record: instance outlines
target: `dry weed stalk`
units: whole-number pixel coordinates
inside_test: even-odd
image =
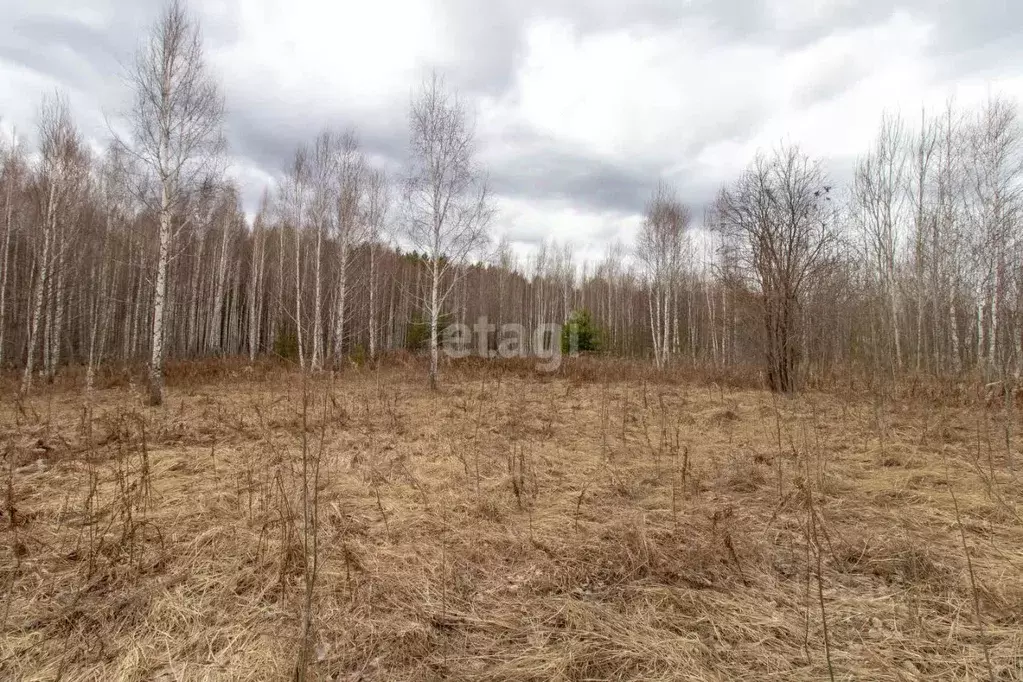
[[[610,423],[610,404],[608,379],[605,373],[604,378],[601,384],[600,407],[599,415],[602,453],[602,459],[606,462],[612,461],[612,453],[609,441],[608,434]]]
[[[297,682],[306,682],[315,633],[313,626],[315,593],[320,563],[319,531],[320,527],[319,500],[321,467],[325,451],[327,432],[328,396],[335,405],[329,383],[325,383],[320,428],[320,438],[314,454],[311,449],[309,441],[309,422],[308,418],[310,398],[309,374],[304,371],[302,387],[302,419],[301,448],[302,470],[301,476],[303,525],[302,530],[304,591],[301,616],[302,628],[299,654],[295,675]]]
[[[996,679],[1013,678],[1020,583],[1011,571],[1020,525],[994,501],[1018,504],[1018,492],[1005,483],[1000,414],[989,410],[988,438],[971,401],[930,422],[929,440],[945,439],[949,470],[983,475],[956,482],[955,501],[941,494],[940,458],[911,457],[894,469],[873,466],[879,446],[878,414],[867,394],[778,398],[751,391],[696,390],[701,425],[690,434],[674,374],[647,382],[615,365],[612,373],[594,362],[547,383],[532,383],[531,373],[504,368],[504,391],[466,369],[448,393],[426,396],[387,384],[405,377],[385,369],[352,378],[335,398],[310,375],[304,421],[299,411],[299,375],[205,388],[201,375],[185,387],[170,372],[171,408],[145,414],[144,424],[118,414],[118,392],[96,391],[96,420],[63,400],[38,398],[39,422],[0,435],[8,446],[6,506],[16,507],[17,537],[29,552],[17,561],[8,531],[0,555],[0,588],[11,585],[0,643],[0,677],[14,679],[284,678],[298,676],[300,647],[305,648],[306,679],[618,679],[672,680],[687,676],[738,679],[960,679],[979,676],[989,659]],[[927,395],[905,404],[893,398],[884,419],[887,456],[918,449]],[[947,560],[971,532],[984,532],[990,554],[966,538],[983,638],[958,620],[956,574]],[[45,432],[57,450],[44,472],[17,472],[28,445]],[[124,511],[124,493],[144,490],[142,450],[148,450],[151,498]],[[315,498],[321,506],[312,592],[313,517],[304,515]],[[508,478],[491,481],[488,466],[508,458]],[[771,479],[776,460],[797,458],[779,474],[778,500]],[[642,446],[640,458],[617,452],[622,432],[628,447]],[[307,472],[301,471],[298,442],[305,437]],[[507,492],[503,502],[487,498],[492,484]],[[232,410],[241,400],[255,405],[240,418]],[[4,428],[19,419],[8,401]],[[954,510],[960,533],[944,533]],[[740,418],[716,419],[730,405]],[[319,455],[323,468],[317,485],[313,469]],[[658,464],[670,482],[651,475]],[[197,504],[175,506],[189,494]]]
[[[980,635],[987,671],[989,682],[995,682],[994,670],[992,665],[980,600],[979,592],[971,555],[962,521],[959,504],[950,473],[947,455],[944,444],[940,449],[945,470],[945,483],[948,488],[952,502],[959,536],[963,553],[966,561],[970,584],[971,595],[974,607],[974,613]]]
[[[8,465],[6,473],[4,508],[4,514],[7,519],[7,528],[10,535],[9,546],[14,559],[14,566],[10,573],[8,583],[5,589],[3,615],[0,619],[0,630],[6,630],[14,595],[13,589],[15,581],[21,570],[22,546],[18,531],[18,522],[14,486],[14,468],[13,445],[7,441],[4,448],[4,457]]]
[[[775,457],[777,464],[777,471],[778,493],[779,500],[784,500],[783,465],[783,452],[781,422],[781,415],[778,400],[778,396],[776,392],[771,392],[773,407],[773,411],[775,419],[776,445],[777,449]]]

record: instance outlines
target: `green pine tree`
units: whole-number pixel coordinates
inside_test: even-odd
[[[562,352],[566,354],[574,350],[581,352],[599,352],[603,346],[602,340],[603,334],[601,329],[595,324],[589,311],[585,309],[579,309],[572,313],[562,331]],[[573,349],[573,340],[575,344]]]

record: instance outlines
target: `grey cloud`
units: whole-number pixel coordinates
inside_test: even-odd
[[[1018,53],[1023,51],[1023,45],[1020,41],[1023,36],[1023,4],[1012,0],[981,0],[973,2],[922,3],[921,12],[927,12],[927,8],[935,12],[936,35],[932,47],[937,56],[953,56],[959,52],[972,52],[977,50],[996,49]]]
[[[86,109],[76,108],[74,113],[85,133],[102,142],[108,135],[106,120],[109,116],[116,119],[129,103],[125,79],[141,39],[159,13],[163,3],[158,0],[114,0],[97,2],[96,10],[110,9],[111,18],[107,24],[97,27],[50,9],[45,1],[34,2],[28,7],[15,8],[13,2],[0,0],[0,15],[9,20],[9,31],[0,34],[0,68],[6,63],[20,66],[58,82],[63,89],[80,91],[81,97],[72,97],[74,105],[85,99],[92,105]],[[46,92],[24,93],[28,99],[39,100]]]
[[[512,88],[527,22],[544,16],[565,19],[581,34],[623,27],[653,32],[675,28],[705,29],[719,43],[770,45],[782,49],[808,45],[833,32],[881,23],[900,10],[934,27],[930,49],[938,67],[949,79],[985,68],[988,63],[1020,55],[1023,3],[1001,0],[960,1],[904,0],[894,5],[886,0],[866,0],[844,3],[797,27],[775,25],[765,4],[739,0],[596,0],[584,3],[571,0],[450,0],[439,5],[453,60],[443,66],[453,83],[468,93],[499,97]],[[767,113],[767,105],[744,92],[734,106],[722,102],[713,115],[692,121],[686,144],[665,140],[667,159],[636,159],[624,149],[620,159],[602,159],[580,150],[570,150],[531,131],[511,131],[501,140],[511,152],[488,156],[495,191],[525,200],[566,202],[596,211],[627,214],[641,211],[656,181],[667,173],[666,164],[682,167],[667,178],[699,212],[723,179],[703,177],[685,161],[717,141],[749,139]],[[160,1],[107,0],[115,10],[111,24],[100,29],[41,11],[47,0],[34,0],[30,10],[11,0],[0,0],[0,13],[12,29],[0,34],[0,62],[21,64],[87,92],[103,91],[95,109],[116,110],[127,100],[119,79],[121,64],[130,60],[138,41],[159,10]],[[299,144],[309,143],[321,128],[356,128],[368,154],[395,169],[404,157],[407,137],[404,110],[367,111],[349,103],[330,104],[316,92],[304,93],[302,101],[282,101],[266,84],[244,79],[225,83],[228,95],[227,131],[233,152],[244,164],[275,175],[284,168]],[[236,0],[203,7],[204,33],[212,50],[235,41]],[[830,99],[864,75],[854,69],[838,68],[803,86],[796,103],[802,105]],[[26,93],[26,97],[37,98],[43,93]]]
[[[833,31],[854,29],[886,22],[897,12],[905,12],[915,20],[932,28],[933,32],[929,46],[929,55],[940,62],[945,73],[952,75],[973,71],[984,63],[975,56],[981,52],[988,59],[1004,59],[1023,54],[1023,3],[1005,0],[902,0],[894,3],[889,0],[860,0],[852,3],[844,3],[835,10],[800,30],[788,32],[785,27],[773,27],[785,37],[784,42],[789,46],[800,46],[818,40]],[[761,35],[771,28],[761,27]]]
[[[585,234],[571,233],[563,229],[556,231],[556,227],[542,218],[531,220],[515,219],[499,216],[497,226],[501,229],[501,233],[511,241],[520,245],[536,246],[553,238],[560,243],[571,242],[578,246],[607,243],[619,236],[629,214],[617,213],[605,213],[605,220],[589,228]]]
[[[10,18],[10,31],[6,38],[0,38],[0,54],[18,47],[31,53],[30,59],[51,64],[57,54],[66,54],[74,56],[63,60],[73,70],[65,75],[74,76],[90,71],[103,77],[118,76],[124,64],[129,63],[143,33],[158,14],[161,4],[153,0],[138,2],[118,0],[111,3],[113,10],[113,20],[101,29],[61,14],[44,12],[46,2],[33,3],[34,12],[19,12],[14,9],[4,9],[0,1],[0,14]]]
[[[509,240],[520,244],[537,245],[550,237],[551,226],[537,222],[526,222],[517,220],[510,223],[507,227],[505,234]]]
[[[632,169],[590,157],[569,153],[552,148],[546,151],[519,154],[491,165],[490,176],[494,190],[499,194],[514,197],[548,201],[557,200],[580,202],[593,209],[632,212],[641,209],[650,191],[653,169]]]
[[[985,0],[977,3],[948,3],[940,4],[934,39],[931,45],[931,53],[935,58],[937,71],[940,76],[949,79],[954,79],[967,73],[984,71],[1001,62],[1023,63],[1023,3],[1012,0]]]
[[[809,107],[820,102],[825,102],[835,98],[844,91],[852,87],[868,74],[868,70],[855,62],[844,62],[823,69],[812,78],[798,87],[793,96],[794,103],[801,107]]]
[[[473,93],[497,94],[511,87],[526,25],[536,19],[562,19],[571,23],[582,35],[612,29],[645,29],[654,31],[678,27],[705,27],[719,34],[722,40],[746,40],[755,35],[769,33],[775,29],[767,24],[767,13],[763,7],[740,0],[657,0],[596,0],[581,3],[574,0],[490,0],[483,12],[478,0],[451,0],[441,5],[446,27],[451,33],[458,59],[448,67],[455,83]]]
[[[444,66],[450,78],[460,87],[470,92],[497,95],[512,87],[516,58],[520,51],[524,16],[522,4],[503,0],[494,0],[488,4],[484,13],[478,0],[453,0],[440,7],[444,23],[451,36],[453,44],[458,47],[456,62]]]
[[[104,75],[120,72],[120,67],[115,55],[121,52],[107,34],[76,22],[60,18],[34,18],[15,19],[11,26],[13,30],[6,40],[0,40],[0,59],[22,66],[55,79],[72,87],[94,91],[104,88]]]
[[[245,159],[273,176],[285,170],[299,146],[310,146],[319,132],[327,129],[335,131],[353,130],[357,135],[364,152],[386,168],[393,170],[403,160],[407,143],[404,112],[386,112],[376,115],[366,112],[354,112],[332,107],[304,107],[293,102],[282,101],[269,93],[247,91],[231,93],[229,100],[230,112],[225,128],[232,153]]]
[[[707,177],[692,163],[675,164],[673,169],[657,163],[635,161],[615,163],[560,147],[556,141],[520,131],[515,135],[514,154],[490,163],[492,187],[500,195],[561,205],[575,206],[610,215],[624,216],[641,214],[658,182],[665,181],[675,188],[678,198],[690,206],[698,220],[711,202],[724,178]],[[549,234],[545,227],[522,227],[514,232],[516,238],[525,241],[527,232],[538,242]]]

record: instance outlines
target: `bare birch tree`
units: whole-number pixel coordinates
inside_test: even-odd
[[[386,234],[390,199],[389,189],[385,172],[378,170],[370,170],[366,177],[366,192],[365,220],[369,254],[368,310],[368,333],[370,358],[375,359],[377,354],[378,340],[377,336],[378,328],[378,252],[380,245]]]
[[[314,297],[312,309],[313,320],[312,343],[312,352],[310,360],[311,371],[320,371],[325,353],[323,338],[323,287],[322,283],[323,257],[323,244],[328,231],[331,227],[334,207],[337,200],[338,166],[338,141],[332,132],[324,131],[319,135],[314,143],[310,166],[310,194],[309,215],[314,235],[313,266],[313,276]]]
[[[164,336],[168,279],[175,219],[187,194],[207,177],[216,173],[223,142],[221,130],[225,101],[206,64],[199,27],[180,0],[170,0],[139,51],[128,79],[135,95],[130,117],[131,141],[124,144],[145,172],[145,181],[139,185],[141,196],[155,208],[160,222],[153,305],[149,375],[149,403],[156,406],[163,402],[163,382]]]
[[[924,322],[928,307],[927,265],[928,261],[929,220],[933,219],[933,211],[930,186],[938,140],[937,127],[922,109],[920,125],[913,141],[911,166],[907,188],[913,212],[913,287],[915,294],[916,315],[915,334],[916,338],[915,369],[919,373],[923,368],[924,357],[928,357]]]
[[[305,360],[304,327],[302,309],[302,261],[301,257],[304,226],[309,198],[309,183],[310,173],[307,148],[299,147],[287,174],[282,191],[282,196],[278,206],[282,223],[281,227],[280,250],[281,255],[280,270],[283,281],[284,227],[289,226],[293,232],[294,278],[295,305],[293,316],[295,326],[297,351],[301,368],[305,370]],[[284,316],[283,297],[281,303],[280,314]]]
[[[112,293],[122,263],[113,257],[113,241],[116,227],[129,219],[130,205],[128,185],[125,175],[126,169],[120,148],[115,145],[109,149],[99,173],[98,196],[103,204],[106,214],[102,223],[102,242],[100,246],[100,263],[91,263],[98,271],[93,288],[89,317],[89,334],[86,379],[86,391],[91,392],[94,382],[96,365],[101,361],[104,345],[104,341],[113,311]]]
[[[207,353],[222,352],[225,344],[224,302],[228,283],[229,255],[232,250],[231,243],[235,229],[238,201],[235,187],[227,186],[220,191],[215,220],[219,233],[220,242],[217,252],[215,282],[207,339]]]
[[[15,227],[15,205],[17,201],[16,191],[21,187],[22,176],[27,173],[15,131],[12,135],[11,144],[9,148],[0,141],[0,153],[0,191],[2,191],[3,205],[2,213],[3,225],[3,236],[0,248],[0,303],[0,369],[5,363],[7,297],[8,288],[12,275],[11,245]]]
[[[872,149],[859,162],[855,172],[853,188],[854,214],[862,231],[864,254],[878,287],[881,304],[883,327],[891,343],[888,355],[892,363],[891,371],[902,370],[902,350],[899,314],[899,283],[897,279],[897,262],[901,231],[905,215],[905,188],[908,158],[904,126],[898,117],[886,114],[882,119],[879,131]]]
[[[338,171],[334,228],[334,239],[337,250],[334,322],[332,334],[333,357],[336,366],[342,356],[349,314],[349,272],[355,249],[366,235],[367,225],[365,186],[366,164],[354,133],[348,132],[340,137],[338,152]]]
[[[254,362],[260,350],[262,313],[266,295],[265,275],[268,229],[266,222],[270,212],[268,191],[264,191],[253,228],[247,297],[248,315],[248,343],[249,363]]]
[[[646,271],[649,294],[649,316],[655,362],[659,369],[664,367],[673,348],[671,337],[673,330],[673,310],[683,269],[683,258],[687,236],[692,220],[691,210],[678,199],[673,190],[661,182],[657,188],[647,208],[646,216],[637,238],[637,254]]]
[[[36,237],[35,274],[31,296],[31,311],[29,321],[27,354],[21,388],[22,394],[31,390],[32,376],[41,341],[46,372],[51,376],[54,361],[51,356],[54,346],[55,325],[59,325],[61,316],[57,315],[58,300],[62,295],[64,273],[59,271],[67,248],[65,238],[73,226],[68,225],[72,205],[86,180],[89,161],[79,133],[72,120],[66,99],[62,96],[46,97],[41,108],[39,128],[41,163],[37,184],[42,210]]]
[[[961,114],[950,100],[938,124],[938,142],[935,174],[934,205],[931,221],[930,250],[930,280],[934,345],[934,366],[939,372],[957,371],[962,367],[964,349],[961,341],[957,300],[967,293],[967,259],[962,252],[966,245],[967,188],[968,184],[966,163],[967,145],[966,133]]]
[[[448,92],[442,79],[435,73],[415,96],[410,109],[410,150],[404,189],[405,229],[409,242],[426,254],[429,264],[429,293],[425,301],[430,323],[430,387],[436,389],[439,369],[439,321],[443,305],[454,287],[460,274],[458,266],[463,265],[470,256],[488,243],[487,230],[493,214],[486,177],[476,158],[474,129],[465,106],[457,96]]]
[[[973,222],[976,228],[974,253],[980,258],[977,266],[978,296],[978,334],[987,339],[981,351],[987,373],[1005,372],[1016,363],[1019,353],[1019,334],[1014,332],[1014,321],[1008,307],[1013,298],[1013,279],[1010,263],[1018,256],[1021,242],[1020,205],[1023,194],[1020,183],[1023,178],[1023,130],[1020,126],[1017,107],[1005,99],[991,98],[982,107],[970,138],[974,159],[969,165],[969,180],[973,195]],[[979,327],[985,319],[986,325]]]

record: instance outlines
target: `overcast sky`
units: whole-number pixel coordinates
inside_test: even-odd
[[[883,109],[897,110],[916,121],[922,105],[937,109],[950,95],[969,105],[997,92],[1023,100],[1023,3],[1018,0],[749,0],[204,0],[190,5],[201,20],[210,63],[225,89],[232,168],[250,211],[300,143],[308,142],[324,127],[356,129],[369,155],[392,169],[400,169],[407,142],[406,116],[411,91],[436,67],[475,109],[480,148],[498,198],[497,234],[507,234],[521,252],[545,238],[572,241],[584,256],[595,258],[615,236],[630,242],[647,197],[659,179],[669,180],[699,213],[720,185],[740,172],[756,152],[789,141],[824,159],[839,183],[871,138]],[[67,92],[80,127],[97,144],[106,136],[105,116],[116,117],[129,103],[121,76],[140,39],[160,10],[160,3],[147,0],[0,0],[0,126],[16,126],[31,144],[40,97],[58,87]]]

